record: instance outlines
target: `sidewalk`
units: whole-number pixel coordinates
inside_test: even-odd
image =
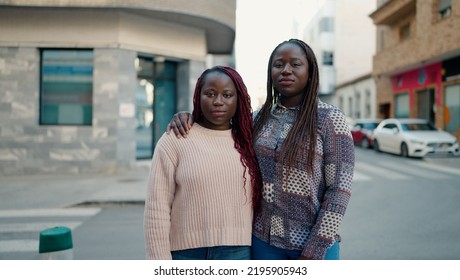
[[[64,208],[79,205],[98,206],[96,205],[115,203],[119,204],[124,203],[130,203],[143,204],[145,200],[146,191],[150,165],[150,161],[144,161],[137,164],[137,166],[132,170],[117,174],[93,174],[89,175],[85,174],[75,175],[39,175],[15,177],[0,177],[0,210]]]
[[[131,171],[117,174],[65,175],[41,175],[14,177],[0,177],[0,210],[65,208],[78,205],[83,206],[95,206],[107,204],[144,204],[145,198],[150,166],[150,161],[142,161]],[[432,165],[439,166],[439,168],[460,170],[460,156],[450,157],[427,157],[421,161]],[[420,159],[412,159],[416,161]]]

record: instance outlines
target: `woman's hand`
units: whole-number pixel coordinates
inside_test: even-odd
[[[168,135],[172,130],[178,139],[182,137],[186,138],[188,133],[191,128],[193,123],[194,123],[193,116],[188,112],[182,111],[175,114],[170,122],[167,127],[166,132]]]

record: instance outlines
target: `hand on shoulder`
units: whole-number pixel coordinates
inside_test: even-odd
[[[186,138],[188,133],[192,126],[194,122],[193,117],[193,115],[188,112],[182,111],[175,114],[168,125],[166,130],[166,134],[170,134],[171,130],[173,131],[177,138],[181,138],[182,137]]]

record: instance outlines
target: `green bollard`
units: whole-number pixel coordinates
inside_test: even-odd
[[[69,260],[73,259],[73,245],[71,231],[68,227],[59,226],[57,227],[51,228],[41,231],[40,234],[39,248],[40,258],[46,260]]]

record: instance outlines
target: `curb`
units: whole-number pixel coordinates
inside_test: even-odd
[[[67,208],[71,208],[78,207],[76,208],[93,207],[104,208],[115,207],[119,207],[140,206],[144,206],[145,204],[145,200],[125,200],[117,201],[119,200],[115,200],[113,201],[87,201],[71,205],[66,207]]]

